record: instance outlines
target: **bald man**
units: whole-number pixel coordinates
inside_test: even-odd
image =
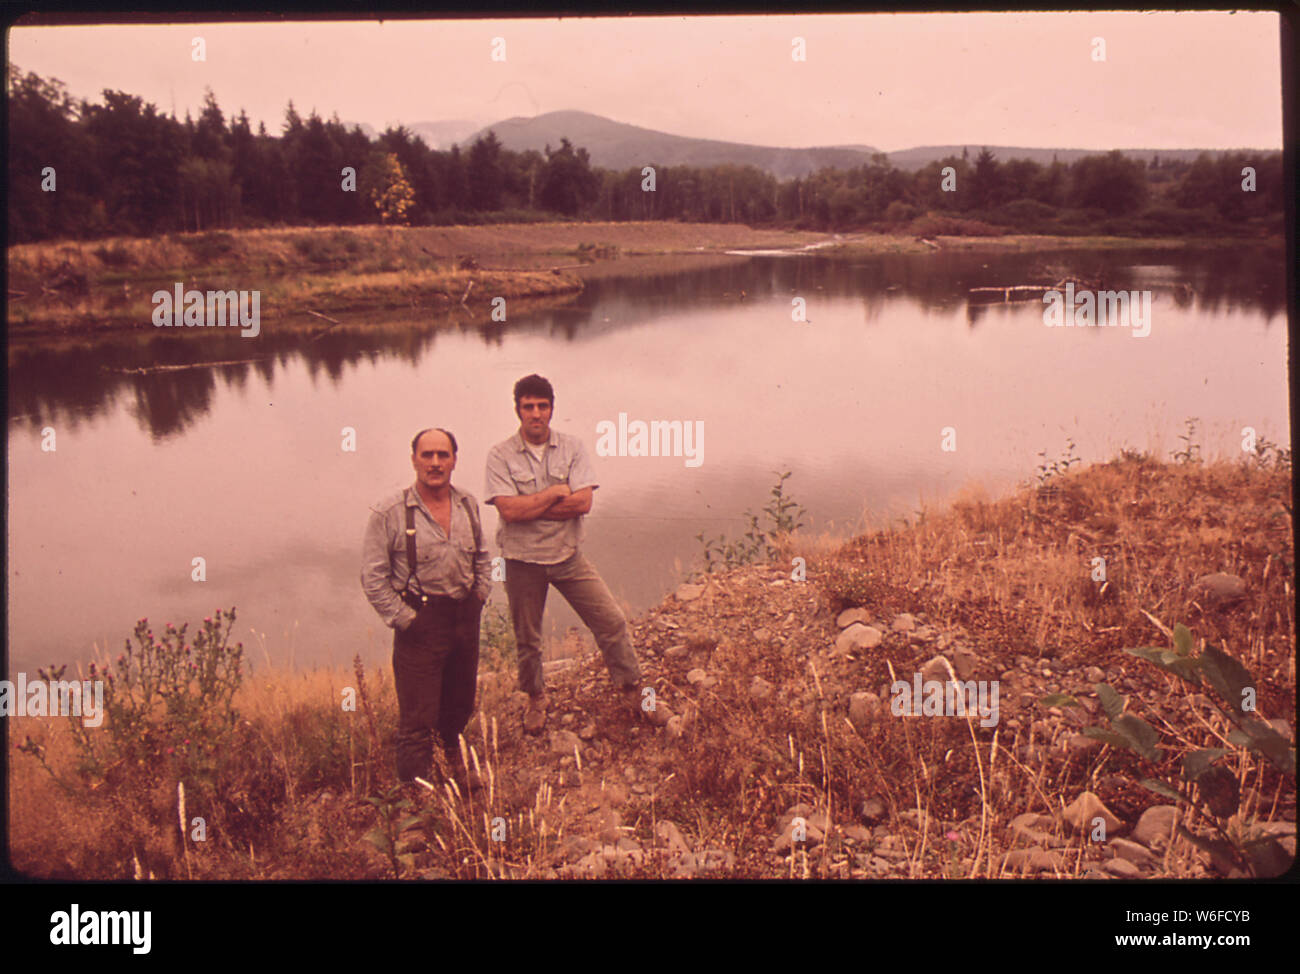
[[[412,440],[411,463],[416,475],[415,484],[373,506],[364,539],[361,580],[366,596],[386,625],[394,628],[393,669],[399,707],[399,728],[396,743],[397,774],[404,783],[431,775],[433,732],[439,732],[450,769],[463,790],[477,783],[464,766],[458,740],[474,711],[479,649],[480,616],[491,589],[490,556],[483,542],[477,500],[450,484],[458,453],[455,437],[444,429],[425,429]]]

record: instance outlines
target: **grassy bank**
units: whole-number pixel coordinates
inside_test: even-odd
[[[1193,243],[1177,239],[1143,240],[1115,237],[1080,237],[937,235],[929,244],[913,233],[832,235],[812,232],[757,229],[733,224],[555,222],[501,225],[405,228],[339,227],[238,231],[18,245],[8,249],[9,296],[8,333],[11,340],[26,341],[61,335],[152,329],[152,294],[180,282],[194,290],[259,290],[266,329],[308,332],[321,326],[312,312],[340,319],[344,327],[361,326],[360,316],[403,308],[441,321],[463,314],[487,318],[491,300],[564,300],[581,290],[583,281],[597,277],[649,275],[739,259],[723,255],[727,250],[790,249],[825,243],[819,254],[846,256],[932,252],[937,249],[1002,251],[1135,246],[1184,247]]]
[[[130,760],[111,752],[94,768],[65,720],[10,718],[11,851],[19,868],[40,876],[246,878],[697,876],[896,878],[1048,876],[1225,876],[1242,867],[1197,844],[1289,831],[1294,856],[1295,780],[1237,741],[1209,686],[1196,690],[1125,649],[1171,646],[1176,623],[1191,628],[1197,655],[1220,649],[1251,673],[1260,717],[1274,720],[1292,742],[1295,703],[1292,478],[1289,455],[1270,447],[1244,461],[1163,463],[1133,453],[1093,467],[1052,473],[1000,501],[971,495],[940,511],[842,543],[787,536],[772,563],[738,565],[702,575],[632,623],[646,683],[675,718],[664,727],[632,723],[618,713],[598,655],[550,672],[551,709],[545,736],[524,737],[502,620],[488,622],[478,712],[465,737],[489,787],[476,794],[395,792],[391,762],[397,710],[387,671],[258,672],[245,679],[209,728],[211,749],[156,711],[158,735],[137,735]],[[890,682],[930,669],[938,657],[1001,687],[1000,718],[991,726],[963,717],[899,717],[890,713]],[[1221,786],[1233,783],[1231,809],[1218,794],[1214,821],[1192,812],[1162,846],[1142,836],[1145,810],[1177,802],[1137,783],[1152,778],[1205,800],[1179,781],[1180,761],[1190,750],[1221,746]],[[1166,751],[1151,761],[1083,729],[1107,723],[1101,682],[1123,695],[1127,712],[1149,721]],[[1111,843],[1078,827],[1079,800],[1085,791],[1105,806]],[[1245,593],[1216,603],[1193,580],[1216,571],[1240,576]],[[190,819],[204,818],[205,838],[182,837],[177,824],[180,783]],[[863,643],[842,627],[848,609],[876,634]],[[806,558],[806,582],[791,576],[795,556]],[[806,836],[791,835],[796,815],[807,825]]]

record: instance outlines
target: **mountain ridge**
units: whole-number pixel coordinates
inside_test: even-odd
[[[558,110],[531,117],[515,116],[484,126],[465,119],[406,124],[406,128],[436,150],[446,150],[458,144],[462,151],[492,130],[504,147],[513,151],[543,151],[547,145],[557,149],[562,138],[588,151],[592,166],[619,171],[646,165],[706,167],[727,164],[755,166],[782,180],[806,176],[823,167],[850,168],[871,164],[876,154],[883,154],[894,168],[913,173],[929,163],[964,154],[972,161],[986,146],[998,160],[1027,159],[1046,166],[1055,161],[1069,164],[1088,156],[1103,155],[1112,150],[1052,147],[995,145],[981,143],[924,145],[886,152],[864,143],[798,147],[773,146],[680,135],[627,123],[579,110]],[[1203,152],[1214,158],[1231,151],[1275,152],[1281,149],[1172,149],[1120,148],[1123,155],[1150,164],[1157,158],[1166,161],[1192,162]],[[376,130],[362,122],[361,127],[369,135]]]

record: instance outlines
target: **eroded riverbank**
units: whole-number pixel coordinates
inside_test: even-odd
[[[808,254],[850,258],[868,255],[932,253],[947,250],[999,253],[1053,249],[1105,249],[1136,246],[1175,250],[1194,245],[1178,239],[1145,240],[1111,237],[1051,237],[1019,235],[922,239],[906,235],[866,233],[838,234],[753,228],[737,224],[581,223],[576,222],[421,228],[337,227],[239,231],[21,245],[9,248],[8,337],[19,344],[85,334],[151,331],[155,292],[181,286],[188,291],[258,291],[265,328],[279,332],[314,334],[331,318],[339,328],[364,327],[395,309],[419,312],[435,324],[490,319],[494,300],[562,303],[580,293],[586,280],[657,275],[742,260],[755,253]]]

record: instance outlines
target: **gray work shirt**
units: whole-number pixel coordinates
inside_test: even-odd
[[[552,430],[541,460],[537,460],[528,450],[520,432],[493,446],[487,457],[485,498],[489,501],[498,496],[519,496],[537,493],[557,484],[566,483],[574,493],[586,487],[597,487],[596,477],[585,447],[579,437]],[[501,520],[496,539],[504,558],[539,564],[557,564],[576,554],[583,536],[583,517],[562,520],[535,519],[528,521],[508,522]]]
[[[413,486],[391,495],[372,507],[363,542],[363,561],[361,583],[367,597],[386,625],[404,630],[416,618],[417,612],[400,599],[399,593],[406,585],[409,575],[406,542],[406,507],[415,507],[417,582],[412,588],[425,594],[449,596],[460,601],[473,591],[485,602],[491,591],[490,556],[485,544],[476,550],[473,529],[462,498],[467,498],[475,513],[479,513],[476,499],[453,486],[451,490],[451,528],[450,537],[436,521]]]

